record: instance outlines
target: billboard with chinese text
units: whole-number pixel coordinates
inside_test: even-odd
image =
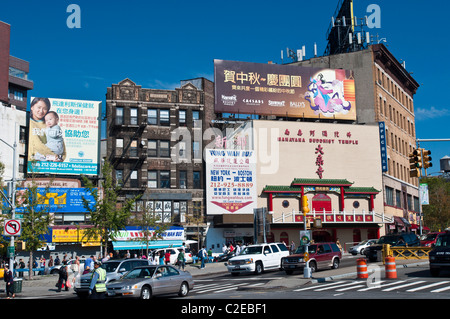
[[[253,213],[253,209],[256,208],[257,197],[256,190],[256,156],[253,150],[206,149],[206,171],[207,209],[208,215],[230,213]]]
[[[99,158],[99,121],[101,106],[101,102],[97,101],[73,100],[50,98],[31,98],[30,109],[28,153],[28,172],[40,173],[85,175],[97,175]]]
[[[327,118],[349,120],[356,120],[355,85],[351,70],[314,68],[291,65],[264,64],[219,60],[214,60],[215,84],[215,112],[220,113],[249,114],[312,118]]]

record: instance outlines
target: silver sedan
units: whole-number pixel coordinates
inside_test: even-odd
[[[156,295],[174,294],[177,293],[181,297],[187,296],[190,290],[193,289],[194,283],[191,274],[188,272],[182,271],[170,265],[153,265],[134,268],[126,274],[119,280],[114,281],[107,284],[107,294],[111,297],[115,296],[132,297],[144,299],[150,299]]]

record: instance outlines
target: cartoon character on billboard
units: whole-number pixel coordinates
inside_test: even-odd
[[[55,161],[60,162],[64,161],[66,154],[66,150],[63,138],[62,128],[58,125],[59,117],[56,112],[50,110],[50,100],[47,98],[34,98],[30,105],[29,148],[29,160],[46,161]]]
[[[344,80],[339,72],[344,70],[322,70],[321,72],[316,74],[310,78],[310,82],[308,85],[308,90],[305,95],[305,99],[309,101],[311,109],[314,110],[315,114],[321,114],[327,116],[332,116],[336,114],[347,114],[353,105],[350,100],[344,98]]]

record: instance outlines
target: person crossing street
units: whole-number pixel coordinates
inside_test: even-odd
[[[101,266],[101,262],[97,260],[94,264],[94,270],[92,274],[90,287],[89,288],[89,294],[91,299],[104,299],[106,295],[106,272],[103,268],[99,267]]]

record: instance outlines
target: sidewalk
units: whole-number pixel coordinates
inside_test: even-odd
[[[312,278],[304,278],[302,271],[290,276],[280,276],[280,279],[272,280],[262,287],[244,288],[239,288],[241,289],[267,290],[268,289],[288,289],[302,286],[307,284],[334,280],[340,278],[357,278],[356,259],[355,260],[355,266],[322,271],[312,274]],[[58,280],[58,275],[42,275],[40,276],[34,276],[32,281],[28,277],[24,277],[22,283],[22,292],[16,294],[16,299],[38,297],[43,300],[48,296],[54,296],[58,294],[70,294],[74,293],[72,288],[69,292],[64,291],[57,293],[55,285]],[[202,276],[218,274],[228,274],[227,268],[222,261],[218,263],[206,263],[204,269],[200,269],[198,264],[194,265],[190,264],[185,267],[185,270],[190,272],[194,279]],[[428,265],[428,260],[397,260],[396,263],[397,268],[414,267]],[[368,263],[368,267],[378,266],[381,272],[383,272],[382,276],[384,276],[384,266],[382,262]],[[0,299],[4,299],[6,295],[4,291],[4,285],[1,285]]]

